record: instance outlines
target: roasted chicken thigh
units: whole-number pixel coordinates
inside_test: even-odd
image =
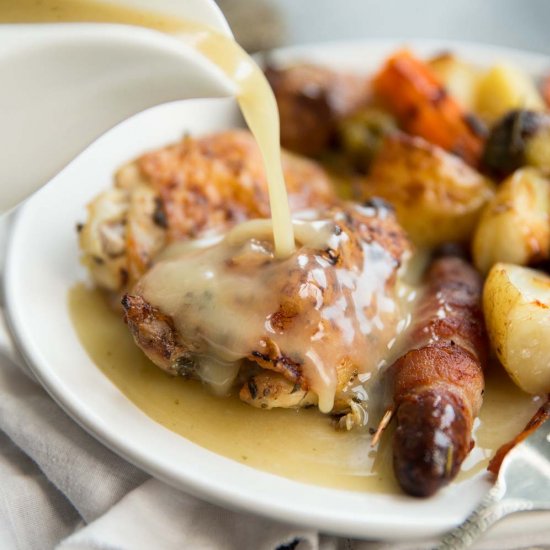
[[[88,207],[88,219],[80,228],[80,243],[83,263],[87,266],[95,282],[99,287],[118,293],[131,287],[152,264],[156,254],[168,244],[179,240],[197,238],[208,233],[224,231],[238,223],[251,218],[267,218],[270,214],[267,186],[261,155],[255,141],[249,132],[242,130],[232,130],[198,138],[186,137],[178,143],[147,153],[121,168],[115,176],[115,185],[95,198]],[[319,208],[334,203],[335,196],[327,175],[317,164],[289,153],[283,153],[283,169],[291,207],[294,211],[312,207]]]
[[[248,222],[235,228],[217,243],[183,247],[176,245],[145,274],[122,301],[126,320],[138,346],[160,367],[172,374],[201,379],[222,393],[236,387],[242,400],[254,406],[264,408],[318,405],[321,411],[345,416],[344,423],[348,426],[364,422],[368,397],[365,392],[366,382],[377,371],[403,326],[401,320],[399,268],[408,255],[409,245],[392,212],[385,204],[376,202],[365,207],[346,205],[335,207],[294,222],[298,247],[294,254],[285,260],[275,259],[269,223],[265,220]]]

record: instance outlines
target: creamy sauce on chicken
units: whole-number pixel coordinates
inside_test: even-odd
[[[146,26],[174,34],[196,49],[221,69],[236,86],[238,103],[249,127],[256,139],[264,161],[269,193],[276,257],[284,258],[290,255],[295,247],[290,211],[281,162],[279,116],[275,97],[262,71],[241,47],[233,40],[197,23],[176,18],[93,2],[78,0],[0,0],[0,22],[95,21],[116,22]]]
[[[194,375],[205,381],[219,394],[226,394],[232,387],[243,360],[274,355],[287,358],[301,370],[310,390],[317,397],[319,409],[326,413],[333,410],[340,368],[352,365],[353,378],[347,391],[354,393],[354,401],[365,405],[369,398],[364,389],[408,324],[392,279],[397,261],[377,242],[364,242],[355,248],[348,245],[349,237],[334,220],[321,218],[313,220],[295,220],[294,227],[299,246],[296,252],[284,260],[275,258],[270,220],[252,220],[234,228],[219,243],[202,248],[186,249],[177,244],[175,254],[168,247],[164,255],[172,259],[158,262],[140,281],[131,294],[138,294],[173,320],[176,330],[192,353]],[[336,262],[336,256],[345,253],[346,247],[358,256],[346,262]]]
[[[278,409],[267,411],[250,407],[235,396],[219,398],[198,382],[168,375],[151,363],[137,347],[119,315],[110,309],[101,292],[79,284],[70,291],[68,303],[72,319],[80,341],[94,363],[129,400],[156,422],[203,447],[245,465],[302,482],[352,491],[401,494],[392,474],[391,430],[385,433],[378,448],[370,449],[370,436],[367,430],[338,431],[334,429],[329,418],[313,408],[300,410]],[[501,367],[494,366],[487,374],[483,407],[474,427],[476,445],[464,463],[458,481],[472,476],[486,468],[489,459],[500,445],[514,437],[521,430],[540,404],[538,400],[524,393],[513,384]]]

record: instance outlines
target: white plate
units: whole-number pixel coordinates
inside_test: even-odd
[[[9,242],[5,282],[5,293],[9,322],[18,344],[35,375],[58,403],[82,426],[111,449],[148,472],[174,486],[208,500],[285,521],[311,526],[326,532],[369,538],[403,539],[437,534],[459,523],[482,497],[488,486],[481,476],[449,487],[432,498],[420,501],[408,497],[343,491],[303,484],[256,470],[208,451],[157,424],[120,393],[92,362],[80,344],[68,313],[67,292],[75,283],[87,279],[79,263],[74,225],[85,218],[85,204],[101,190],[111,185],[112,174],[119,165],[148,149],[176,140],[186,131],[199,134],[238,125],[239,116],[233,100],[193,100],[158,107],[127,120],[100,138],[21,208]],[[280,59],[308,59],[360,71],[372,71],[398,43],[378,41],[305,47],[277,53]],[[421,54],[450,49],[480,64],[509,58],[536,75],[549,66],[549,60],[542,56],[483,46],[422,41],[412,43]]]

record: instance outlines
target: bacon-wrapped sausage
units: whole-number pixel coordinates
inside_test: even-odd
[[[394,470],[399,483],[405,492],[416,496],[429,496],[453,479],[473,445],[471,435],[473,422],[481,406],[484,383],[482,366],[486,360],[488,348],[481,307],[482,281],[477,272],[464,260],[453,255],[435,259],[427,272],[427,288],[417,307],[416,318],[409,334],[409,350],[389,369],[393,385],[393,412],[398,420],[393,444]]]

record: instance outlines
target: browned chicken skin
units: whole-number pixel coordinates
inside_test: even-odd
[[[256,407],[300,407],[318,404],[318,396],[315,390],[315,375],[304,358],[310,350],[311,342],[321,340],[325,347],[318,348],[330,354],[329,374],[336,379],[334,404],[330,411],[339,414],[356,414],[352,403],[357,401],[350,389],[364,370],[373,370],[380,357],[386,352],[388,343],[396,334],[396,326],[401,314],[398,308],[388,307],[386,300],[397,301],[397,271],[409,249],[408,242],[390,210],[380,202],[364,208],[349,206],[333,208],[328,215],[332,225],[331,247],[322,249],[300,247],[293,257],[283,262],[277,260],[262,267],[225,259],[222,264],[230,276],[246,273],[259,284],[257,290],[263,293],[254,300],[271,304],[259,326],[249,327],[243,325],[243,331],[258,331],[242,358],[239,377],[242,385],[239,394],[242,400]],[[208,344],[202,335],[209,335],[209,328],[200,324],[195,327],[186,324],[178,332],[175,321],[144,298],[150,279],[171,266],[159,262],[122,301],[127,322],[137,344],[158,366],[173,374],[199,378],[196,359],[208,354]],[[351,323],[368,323],[368,334],[358,334],[354,344],[345,343],[339,322],[347,314]],[[375,285],[376,291],[358,306],[356,292],[361,289],[361,278]],[[242,321],[255,311],[244,308],[242,312]],[[372,275],[381,265],[383,269],[374,281]],[[233,338],[241,338],[240,333],[232,331]],[[224,346],[233,346],[230,339],[224,341]],[[266,331],[262,328],[264,324],[271,327]],[[351,349],[357,342],[360,349]],[[235,303],[243,299],[236,295]],[[359,422],[355,416],[351,424]]]
[[[156,254],[168,244],[178,240],[196,238],[206,233],[226,230],[238,223],[251,218],[267,218],[270,214],[267,187],[261,155],[255,141],[248,131],[230,130],[199,138],[186,137],[180,142],[146,154],[119,170],[115,179],[115,186],[98,196],[88,207],[88,218],[80,231],[80,241],[84,262],[98,286],[116,292],[130,288],[151,265]],[[291,207],[293,211],[312,207],[321,208],[335,202],[335,196],[327,174],[314,162],[283,152],[283,169]]]

